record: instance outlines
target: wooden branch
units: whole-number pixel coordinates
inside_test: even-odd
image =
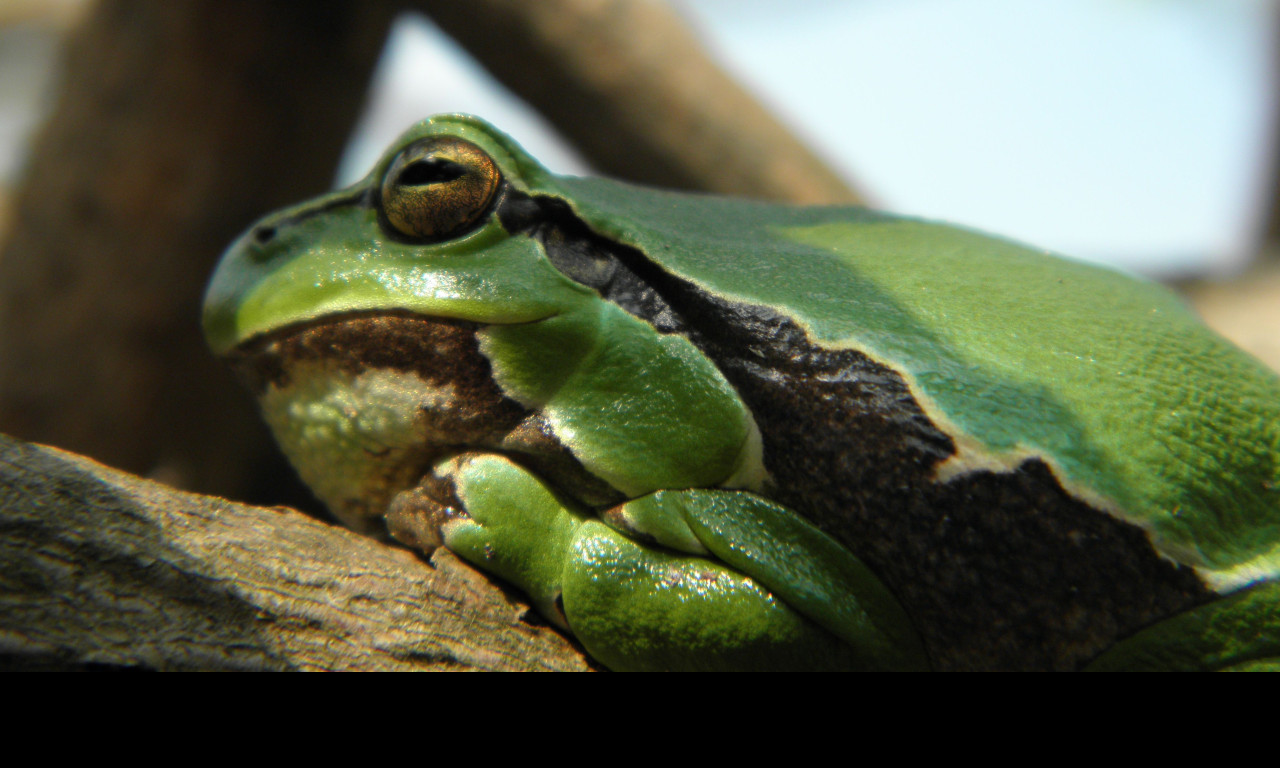
[[[1184,294],[1209,326],[1280,373],[1280,254],[1273,252],[1245,273],[1230,280],[1201,280],[1182,283],[1174,286]]]
[[[1259,261],[1272,264],[1280,263],[1280,220],[1280,120],[1277,120],[1277,100],[1274,93],[1271,98],[1270,111],[1270,153],[1266,208],[1264,209],[1263,246],[1259,254]],[[1270,14],[1272,48],[1270,52],[1271,87],[1275,89],[1280,82],[1276,79],[1280,71],[1280,13],[1273,9]]]
[[[438,552],[429,565],[407,550],[389,546],[285,508],[265,509],[173,490],[68,453],[0,436],[0,668],[12,670],[110,668],[177,670],[585,670],[590,663],[569,641],[532,617],[530,608],[445,551]]]
[[[479,0],[462,4],[449,0],[420,0],[417,4],[502,82],[546,116],[602,173],[653,185],[724,193],[803,204],[859,202],[858,195],[758,100],[717,65],[685,22],[667,4],[641,0]]]

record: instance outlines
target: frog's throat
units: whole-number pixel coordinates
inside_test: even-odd
[[[587,472],[546,425],[541,414],[506,397],[494,382],[489,362],[478,350],[475,323],[398,313],[357,313],[286,328],[248,341],[227,357],[257,395],[265,417],[280,445],[303,479],[342,522],[361,530],[373,530],[396,494],[415,485],[439,459],[467,449],[505,452],[585,504],[596,505],[616,503],[621,495]]]
[[[299,363],[323,361],[353,376],[372,369],[386,369],[412,374],[435,385],[462,385],[479,393],[488,388],[494,391],[491,397],[502,398],[492,383],[487,361],[475,351],[474,335],[479,324],[459,320],[393,312],[378,311],[347,313],[289,326],[253,338],[241,344],[226,357],[255,393],[260,394],[268,386],[282,387],[292,385]]]

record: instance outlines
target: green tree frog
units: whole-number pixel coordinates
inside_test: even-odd
[[[347,524],[428,550],[441,546],[524,591],[540,613],[613,669],[1263,669],[1280,667],[1280,379],[1200,324],[1173,295],[1153,284],[962,228],[849,207],[796,207],[643,188],[605,179],[553,176],[506,136],[471,116],[439,116],[420,123],[395,142],[364,181],[256,222],[225,254],[208,289],[203,319],[210,345],[248,379],[280,444],[310,488]]]

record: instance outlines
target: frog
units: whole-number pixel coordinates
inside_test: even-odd
[[[251,386],[280,447],[319,499],[347,526],[430,553],[442,547],[524,594],[539,616],[566,633],[603,667],[616,670],[1280,670],[1280,377],[1206,327],[1176,295],[1155,283],[971,229],[852,206],[793,206],[553,174],[506,135],[476,117],[442,114],[422,121],[395,141],[362,181],[259,219],[224,253],[207,289],[202,319],[208,342]]]

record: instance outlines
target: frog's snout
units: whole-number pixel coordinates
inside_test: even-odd
[[[279,229],[271,224],[267,223],[265,224],[257,224],[252,227],[248,236],[248,240],[254,244],[260,246],[265,246],[270,244],[275,238]]]

